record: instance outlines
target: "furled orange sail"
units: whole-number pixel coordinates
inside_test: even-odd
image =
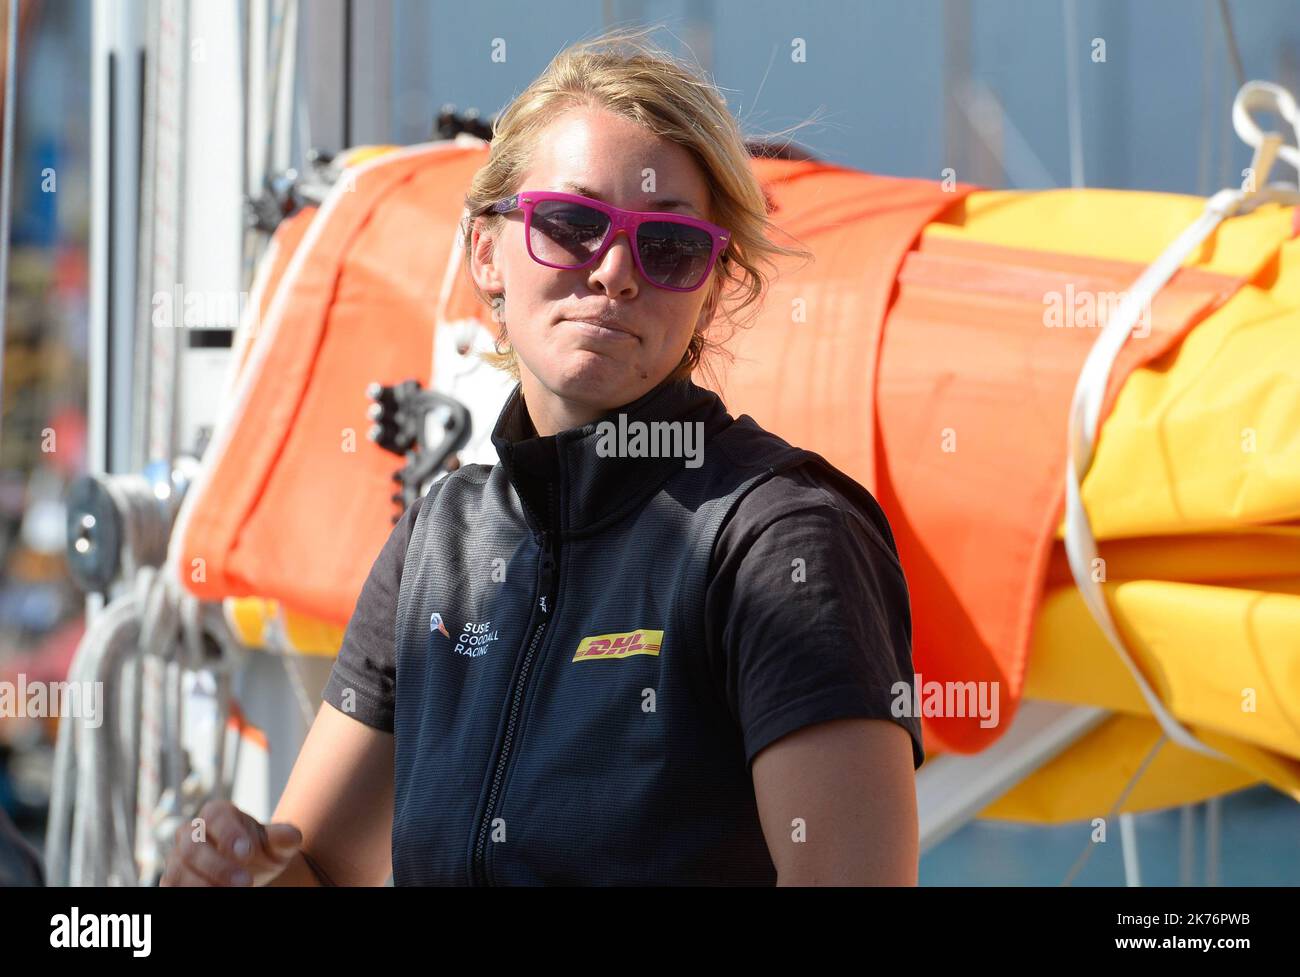
[[[372,560],[391,527],[394,457],[366,439],[367,384],[426,377],[432,357],[434,307],[461,206],[460,193],[484,155],[480,150],[446,142],[396,151],[361,163],[313,217],[287,261],[275,281],[266,283],[269,297],[264,319],[250,335],[243,365],[217,429],[202,473],[177,520],[177,567],[188,589],[205,600],[248,595],[272,598],[297,611],[335,623],[346,622]],[[282,227],[289,243],[301,225]]]

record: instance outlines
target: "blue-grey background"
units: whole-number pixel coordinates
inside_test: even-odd
[[[388,131],[401,142],[425,137],[423,110],[429,97],[492,114],[503,106],[565,45],[608,24],[665,23],[664,45],[693,54],[726,92],[729,103],[751,134],[784,130],[820,113],[823,122],[800,129],[798,141],[826,159],[875,172],[933,178],[947,165],[958,169],[958,177],[993,186],[1069,186],[1070,172],[1065,4],[1057,0],[689,0],[550,0],[543,6],[496,1],[466,4],[397,0],[391,4],[394,37]],[[1237,85],[1217,0],[1079,0],[1075,5],[1078,100],[1085,184],[1207,195],[1239,177],[1251,156],[1231,129],[1229,108]],[[1228,4],[1245,75],[1300,90],[1300,4],[1293,0],[1234,0]],[[962,111],[958,93],[970,81],[986,86],[1002,108],[1001,132],[979,132]],[[491,38],[507,40],[507,62],[490,62]],[[807,62],[792,62],[791,40],[805,39]],[[1105,40],[1105,63],[1091,60],[1093,38]],[[982,164],[980,155],[1001,153],[1004,167]]]

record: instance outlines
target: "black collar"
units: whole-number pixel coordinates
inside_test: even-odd
[[[507,399],[491,437],[502,467],[523,504],[525,514],[534,530],[549,529],[568,537],[596,532],[641,504],[675,472],[687,466],[687,457],[651,457],[603,456],[596,447],[612,428],[600,426],[606,421],[617,429],[624,414],[628,425],[634,422],[675,421],[687,424],[702,423],[705,444],[733,422],[718,394],[694,384],[689,377],[666,380],[637,400],[611,410],[589,424],[547,436],[538,436],[525,410],[519,383]]]

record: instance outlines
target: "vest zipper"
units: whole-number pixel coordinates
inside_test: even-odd
[[[539,569],[538,608],[541,617],[533,632],[514,688],[505,737],[494,771],[492,784],[475,845],[473,863],[475,879],[481,885],[488,884],[485,861],[486,846],[498,796],[513,743],[516,727],[521,710],[523,694],[528,682],[533,658],[554,611],[553,587],[556,566],[552,533],[548,527],[539,534],[542,553]],[[548,509],[552,494],[548,487]]]

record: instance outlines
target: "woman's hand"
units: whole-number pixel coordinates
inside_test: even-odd
[[[200,824],[185,823],[178,829],[160,884],[170,886],[251,886],[383,885],[390,875],[394,800],[394,734],[377,730],[327,704],[319,709],[272,818],[275,823],[262,824],[227,801],[208,801],[199,813]]]
[[[199,814],[200,825],[182,824],[177,830],[173,847],[167,857],[160,886],[264,886],[279,876],[299,853],[303,838],[298,828],[289,823],[272,823],[264,825],[226,800],[211,800],[205,804]],[[204,840],[194,841],[196,834]]]

